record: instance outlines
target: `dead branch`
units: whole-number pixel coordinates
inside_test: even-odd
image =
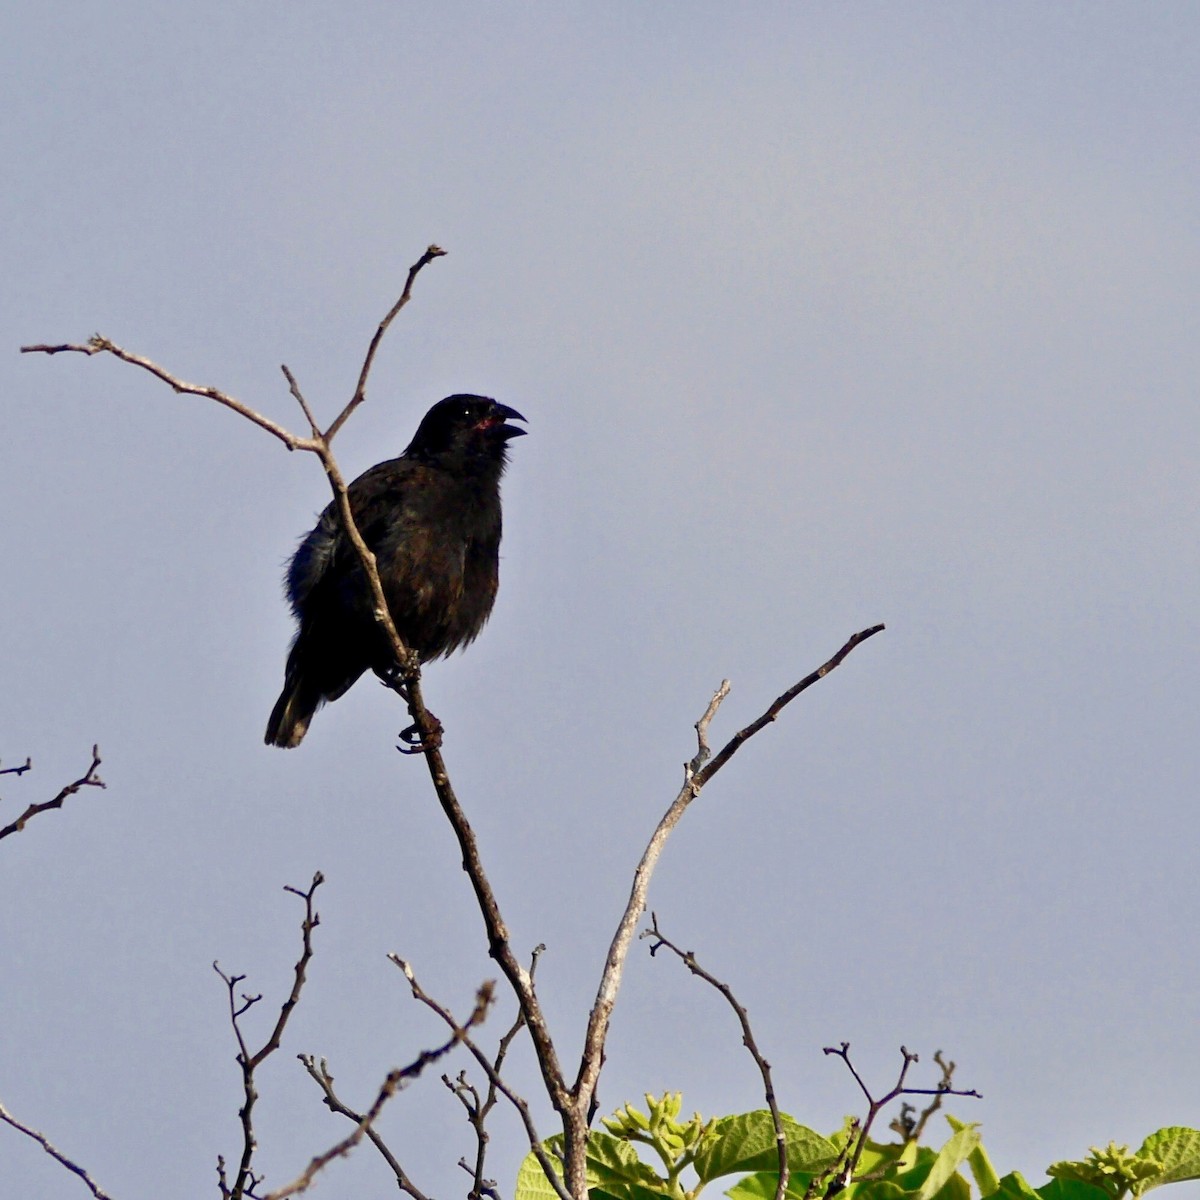
[[[218,1161],[218,1177],[223,1200],[240,1200],[251,1195],[261,1179],[251,1168],[257,1141],[253,1126],[253,1110],[258,1097],[255,1079],[255,1071],[267,1057],[279,1049],[286,1025],[299,1000],[313,952],[312,934],[321,920],[314,907],[315,891],[325,880],[318,870],[306,892],[289,886],[283,889],[303,899],[306,912],[301,925],[302,949],[294,968],[293,984],[267,1039],[258,1051],[251,1053],[241,1026],[241,1017],[262,998],[261,994],[255,995],[244,993],[239,998],[235,989],[245,980],[245,975],[226,975],[215,961],[213,967],[228,989],[230,1020],[238,1046],[237,1062],[242,1073],[243,1101],[238,1113],[242,1128],[242,1151],[233,1184],[228,1185],[223,1158]]]
[[[714,987],[725,999],[734,1011],[742,1030],[743,1042],[759,1070],[763,1083],[765,1099],[772,1118],[778,1153],[779,1175],[775,1192],[775,1200],[783,1200],[788,1187],[789,1173],[786,1136],[773,1084],[770,1065],[759,1049],[750,1025],[747,1009],[739,1002],[728,984],[718,979],[699,964],[692,951],[683,951],[660,931],[656,913],[651,913],[651,928],[642,932],[641,937],[653,939],[649,950],[652,956],[663,946],[676,955],[692,973]]]
[[[57,1149],[43,1133],[23,1123],[16,1118],[0,1102],[0,1120],[39,1144],[45,1152],[68,1170],[80,1178],[96,1200],[113,1200],[92,1178],[88,1171]]]
[[[454,1024],[454,1031],[447,1042],[430,1050],[425,1050],[409,1065],[389,1072],[374,1101],[365,1114],[354,1114],[335,1097],[333,1090],[333,1079],[324,1060],[316,1067],[311,1056],[301,1055],[300,1060],[325,1093],[326,1103],[330,1108],[354,1119],[357,1125],[352,1132],[325,1152],[314,1157],[296,1179],[284,1187],[270,1193],[264,1200],[284,1200],[288,1197],[306,1191],[318,1173],[334,1159],[346,1156],[363,1138],[373,1132],[372,1128],[387,1102],[410,1081],[418,1077],[426,1067],[444,1056],[465,1039],[467,1031],[484,1020],[492,999],[492,985],[486,983],[478,990],[473,1011],[462,1025]],[[407,1176],[389,1154],[388,1158],[394,1165],[399,1185],[417,1200],[425,1200],[423,1193],[411,1185]],[[374,1139],[377,1146],[383,1146],[380,1141]]]
[[[649,881],[669,834],[698,793],[744,742],[773,720],[799,694],[838,666],[856,646],[884,628],[880,624],[854,635],[828,662],[780,696],[755,722],[736,733],[711,762],[706,730],[729,689],[724,683],[697,724],[698,751],[686,768],[684,787],[659,822],[635,870],[629,899],[608,951],[588,1023],[575,1083],[568,1086],[529,973],[516,958],[494,893],[482,863],[474,833],[455,794],[441,750],[441,726],[423,703],[419,663],[401,639],[391,618],[372,553],[355,526],[345,484],[329,446],[333,438],[365,397],[368,379],[380,342],[400,309],[408,303],[417,273],[445,251],[431,245],[410,269],[402,295],[380,323],[368,347],[353,397],[323,433],[292,372],[285,365],[282,370],[310,428],[310,437],[297,436],[217,388],[188,384],[148,359],[124,350],[99,335],[85,345],[45,344],[22,347],[23,353],[108,353],[154,375],[178,392],[206,397],[233,410],[280,440],[289,448],[316,453],[327,474],[341,523],[361,562],[372,599],[374,614],[392,649],[399,673],[393,685],[406,702],[417,737],[416,750],[423,754],[441,807],[453,828],[485,927],[489,952],[515,994],[524,1025],[528,1028],[546,1092],[563,1125],[565,1187],[538,1142],[532,1144],[549,1180],[564,1200],[584,1200],[587,1192],[585,1162],[588,1123],[594,1104],[606,1039],[628,952],[645,904]],[[223,1194],[241,1196],[257,1182],[248,1174],[252,1140],[248,1114],[254,1091],[248,1082],[242,1165],[232,1190],[220,1174]],[[518,1107],[532,1140],[536,1137],[525,1103],[507,1088],[492,1065],[465,1036],[463,1040],[497,1089]],[[238,981],[223,975],[230,990],[233,1023],[257,998],[244,997],[245,1006],[239,1010],[232,991]],[[251,1061],[239,1034],[240,1062]]]
[[[918,1088],[906,1086],[906,1077],[911,1066],[919,1061],[919,1056],[901,1045],[902,1064],[896,1084],[884,1095],[875,1099],[851,1061],[849,1055],[850,1042],[842,1042],[839,1047],[825,1047],[823,1053],[841,1058],[855,1080],[868,1103],[868,1114],[857,1130],[857,1137],[852,1141],[853,1149],[836,1175],[826,1195],[831,1196],[844,1189],[848,1183],[855,1181],[854,1174],[868,1141],[871,1126],[881,1110],[898,1097],[904,1095],[926,1095],[941,1098],[946,1095],[981,1098],[980,1093],[973,1089],[956,1089],[951,1086],[944,1065],[942,1079],[935,1088]]]
[[[374,1118],[369,1119],[370,1109],[365,1113],[357,1112],[341,1101],[334,1091],[334,1079],[324,1058],[318,1064],[311,1055],[301,1054],[299,1058],[309,1074],[324,1092],[324,1103],[333,1112],[348,1118],[361,1128],[362,1132],[357,1138],[364,1136],[371,1141],[392,1170],[400,1189],[417,1200],[430,1200],[411,1180],[374,1127]],[[455,1044],[452,1039],[449,1045]]]
[[[454,793],[440,748],[440,727],[423,702],[418,662],[399,636],[386,603],[374,557],[355,525],[345,484],[330,448],[330,441],[365,395],[368,378],[380,341],[397,313],[408,302],[415,277],[424,266],[446,252],[433,245],[410,268],[403,294],[380,323],[366,353],[354,396],[323,434],[291,371],[283,367],[286,379],[309,424],[311,437],[299,437],[217,388],[186,383],[150,359],[126,351],[99,335],[86,344],[42,344],[23,347],[22,352],[54,354],[69,351],[92,355],[105,351],[156,376],[177,392],[204,396],[233,410],[282,441],[287,447],[316,453],[328,476],[342,524],[362,564],[371,594],[375,618],[387,638],[403,678],[403,691],[439,801],[455,832],[485,924],[490,952],[512,987],[531,1036],[547,1092],[557,1111],[566,1112],[570,1099],[554,1046],[527,973],[513,953],[493,890],[485,874],[473,832]]]
[[[573,1194],[555,1169],[556,1164],[547,1151],[533,1121],[529,1106],[523,1097],[513,1091],[501,1077],[498,1066],[487,1057],[465,1029],[460,1029],[449,1010],[423,990],[417,981],[413,970],[409,963],[393,953],[387,956],[403,973],[408,981],[414,997],[433,1011],[458,1035],[461,1042],[483,1070],[489,1081],[515,1108],[525,1128],[531,1150],[560,1200],[573,1200]]]
[[[325,440],[330,442],[352,413],[365,399],[367,381],[378,348],[389,327],[402,308],[410,301],[413,284],[419,272],[435,258],[443,256],[448,252],[435,245],[430,245],[424,253],[410,268],[402,294],[380,323],[372,338],[365,356],[354,394],[343,410],[331,424],[325,434]]]
[[[603,1065],[603,1051],[629,948],[639,920],[645,908],[650,879],[670,833],[703,788],[743,744],[773,720],[796,697],[834,670],[856,647],[885,628],[881,623],[853,635],[828,661],[780,695],[760,717],[734,735],[710,762],[704,763],[708,755],[707,728],[730,689],[728,681],[723,682],[697,724],[698,754],[686,765],[684,785],[659,822],[636,869],[628,902],[609,949],[594,1004],[590,1014],[578,1075],[571,1091],[575,1141],[566,1129],[566,1159],[569,1187],[580,1197],[585,1186],[584,1161],[586,1126],[581,1118],[588,1109]]]
[[[84,775],[75,781],[63,787],[53,799],[39,803],[30,804],[22,814],[14,821],[0,829],[0,840],[8,836],[22,831],[29,820],[40,813],[55,809],[61,808],[66,799],[87,787],[105,789],[106,785],[96,773],[101,762],[97,744],[92,747],[92,761]],[[21,767],[8,769],[1,773],[10,773],[19,775],[32,768],[31,760],[27,759],[26,763]]]
[[[122,348],[103,335],[96,333],[84,344],[35,344],[20,347],[20,353],[42,353],[50,355],[66,352],[81,353],[89,356],[102,353],[107,353],[156,377],[180,394],[194,395],[209,399],[237,413],[277,438],[290,450],[315,450],[312,440],[298,437],[236,398],[216,387],[189,383],[181,379],[150,359]]]
[[[466,1079],[466,1071],[461,1071],[454,1080],[443,1074],[442,1081],[463,1106],[476,1137],[476,1151],[473,1164],[461,1158],[459,1164],[472,1178],[472,1187],[468,1194],[468,1200],[499,1200],[496,1182],[484,1177],[486,1155],[490,1137],[486,1128],[486,1122],[499,1097],[499,1089],[491,1076],[485,1094],[481,1097],[478,1089]],[[499,1077],[510,1047],[517,1036],[525,1026],[524,1016],[519,1011],[513,1023],[500,1039],[492,1067],[495,1077]],[[529,973],[532,981],[540,955],[546,950],[544,944],[539,944],[533,951]]]

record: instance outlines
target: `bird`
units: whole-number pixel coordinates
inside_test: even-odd
[[[527,421],[517,410],[485,396],[462,393],[446,397],[429,409],[404,453],[367,469],[346,490],[356,526],[374,555],[391,617],[405,645],[425,664],[472,643],[490,617],[498,587],[498,561],[502,530],[500,485],[511,440],[528,432],[508,421]],[[285,577],[285,591],[298,627],[287,658],[284,686],[268,722],[264,742],[289,749],[300,745],[319,706],[342,696],[369,668],[386,681],[395,677],[397,666],[391,645],[375,619],[373,603],[359,557],[344,530],[335,503],[330,502],[291,558]]]

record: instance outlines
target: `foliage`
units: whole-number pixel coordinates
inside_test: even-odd
[[[951,1135],[938,1150],[911,1140],[882,1144],[863,1137],[861,1121],[852,1117],[827,1138],[781,1113],[789,1172],[786,1200],[971,1200],[974,1193],[982,1200],[1122,1200],[1165,1183],[1200,1178],[1200,1130],[1170,1126],[1148,1137],[1136,1154],[1111,1143],[1104,1151],[1093,1147],[1086,1161],[1060,1161],[1048,1167],[1049,1183],[1035,1189],[1016,1171],[999,1178],[981,1141],[978,1126],[947,1115]],[[698,1112],[681,1122],[682,1094],[668,1093],[659,1098],[646,1095],[646,1113],[629,1104],[603,1120],[604,1130],[590,1133],[587,1154],[587,1181],[594,1200],[692,1200],[713,1180],[741,1175],[723,1194],[733,1200],[774,1200],[779,1185],[779,1161],[772,1113],[762,1110],[705,1120]],[[534,1155],[529,1154],[518,1172],[514,1200],[553,1200],[555,1193]],[[561,1137],[543,1143],[553,1159],[561,1158]],[[846,1176],[857,1151],[857,1166],[852,1180]]]

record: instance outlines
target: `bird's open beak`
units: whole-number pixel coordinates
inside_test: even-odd
[[[513,408],[496,402],[490,422],[499,426],[497,432],[507,440],[516,437],[526,435],[528,431],[505,423],[510,420],[526,421],[522,414]]]

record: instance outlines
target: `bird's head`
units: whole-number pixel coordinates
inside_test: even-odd
[[[453,456],[490,459],[503,464],[508,441],[525,434],[526,430],[507,423],[512,420],[525,421],[524,417],[514,409],[487,397],[469,394],[455,394],[440,401],[427,412],[406,452],[406,456],[430,460]]]

